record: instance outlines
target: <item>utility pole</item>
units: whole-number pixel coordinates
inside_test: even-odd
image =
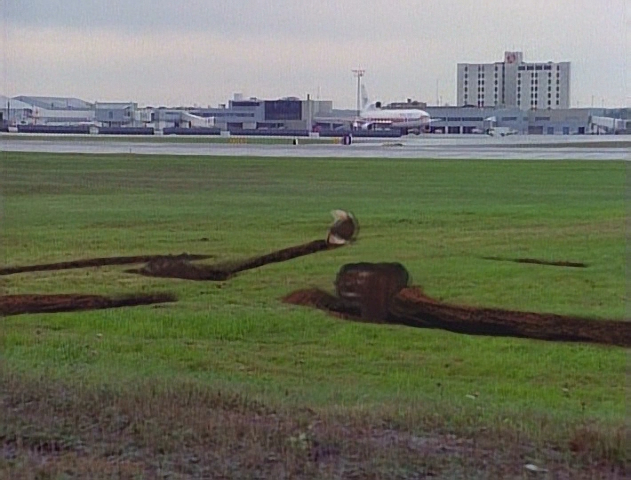
[[[357,68],[359,69],[353,69],[352,72],[353,72],[355,77],[357,77],[357,115],[359,118],[361,111],[360,97],[361,85],[361,79],[364,75],[365,71],[364,69]]]

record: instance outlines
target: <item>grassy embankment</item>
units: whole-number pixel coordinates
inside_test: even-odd
[[[314,475],[336,472],[431,472],[444,475],[518,475],[528,460],[577,477],[605,472],[624,463],[626,353],[624,349],[471,336],[393,326],[355,324],[327,317],[324,313],[281,304],[278,299],[296,288],[314,286],[329,289],[341,264],[357,261],[401,261],[428,294],[453,303],[619,319],[624,316],[624,162],[541,162],[281,159],[3,154],[2,161],[3,216],[1,233],[5,265],[31,264],[100,256],[163,253],[211,253],[220,261],[253,255],[323,237],[330,221],[329,210],[342,207],[356,212],[362,227],[358,245],[249,271],[223,284],[147,278],[127,274],[119,267],[24,274],[1,278],[6,293],[127,293],[133,291],[173,291],[181,300],[176,304],[115,310],[6,317],[0,323],[4,417],[0,434],[17,454],[0,459],[0,469],[17,476],[35,467],[53,473],[65,466],[76,472],[128,468],[130,473],[157,470],[194,473],[206,465],[227,475],[233,467],[244,478],[258,469]],[[483,260],[484,256],[523,257],[586,262],[586,270]],[[44,465],[26,454],[44,440],[57,448],[39,454],[56,459]]]

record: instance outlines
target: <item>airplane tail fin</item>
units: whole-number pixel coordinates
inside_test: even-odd
[[[361,110],[364,112],[368,111],[377,110],[379,107],[380,102],[370,102],[369,98],[367,94],[365,86],[362,83],[361,90],[362,95],[361,100]]]
[[[362,110],[366,110],[368,108],[369,104],[369,98],[365,87],[362,83],[361,90],[361,106]]]

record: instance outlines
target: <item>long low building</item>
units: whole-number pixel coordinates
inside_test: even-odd
[[[630,109],[609,110],[601,108],[581,108],[534,110],[522,110],[514,108],[435,106],[422,106],[421,108],[430,114],[432,121],[429,128],[429,133],[444,134],[479,134],[493,132],[496,128],[518,134],[553,135],[573,135],[621,133],[629,129]],[[334,111],[334,115],[315,117],[316,124],[326,128],[351,128],[356,113],[352,111]]]
[[[356,114],[356,110],[333,110],[332,102],[291,97],[269,100],[253,98],[245,99],[237,95],[226,104],[215,108],[167,107],[140,107],[134,102],[101,102],[89,103],[75,98],[39,97],[25,96],[10,98],[0,96],[0,124],[5,131],[10,126],[28,126],[39,127],[86,126],[120,129],[151,129],[157,133],[165,131],[181,133],[186,128],[202,132],[228,131],[239,134],[277,134],[299,132],[351,130]],[[524,110],[514,107],[510,108],[463,106],[428,106],[424,103],[408,101],[400,104],[390,104],[388,108],[419,108],[428,112],[433,120],[430,125],[430,132],[440,134],[480,134],[499,130],[522,134],[551,135],[568,135],[629,133],[631,126],[631,108],[610,109],[598,108],[538,109]]]
[[[520,134],[584,134],[591,133],[591,117],[594,113],[589,109],[523,110],[514,108],[510,109],[498,109],[490,107],[426,107],[428,112],[434,120],[431,125],[431,132],[455,134],[482,133],[494,128],[508,128]]]
[[[431,131],[437,133],[461,134],[474,133],[486,133],[496,128],[509,129],[515,133],[522,134],[547,135],[578,135],[603,133],[620,133],[628,128],[628,110],[618,122],[611,122],[612,128],[604,128],[603,118],[611,118],[613,113],[603,108],[575,108],[563,109],[527,110],[485,107],[430,107],[425,108],[434,120],[431,124]]]

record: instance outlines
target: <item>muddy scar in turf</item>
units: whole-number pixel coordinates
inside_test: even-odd
[[[192,255],[184,253],[179,255],[151,255],[129,256],[101,257],[53,263],[0,268],[0,276],[4,276],[32,272],[55,271],[61,270],[123,265],[160,261],[172,262],[198,260],[214,257],[211,255]]]
[[[173,302],[178,301],[174,294],[166,293],[155,293],[153,294],[131,294],[113,297],[98,295],[74,294],[21,294],[0,296],[0,317],[5,316],[32,313],[50,313],[91,310],[125,307]]]
[[[179,255],[151,255],[112,257],[103,257],[45,264],[7,267],[0,270],[0,276],[83,268],[93,268],[145,263],[141,267],[126,270],[125,273],[156,277],[203,281],[226,281],[240,272],[260,267],[268,264],[286,261],[302,256],[338,248],[343,245],[334,245],[324,240],[317,240],[311,242],[279,250],[263,255],[252,257],[241,261],[227,262],[209,265],[192,263],[196,261],[214,257],[214,255],[194,255],[183,253]],[[0,317],[11,315],[34,313],[49,313],[126,307],[178,301],[174,295],[166,293],[152,294],[131,294],[108,297],[99,295],[65,294],[53,295],[26,294],[0,296]]]
[[[317,240],[311,242],[287,248],[263,255],[249,258],[241,261],[227,262],[211,265],[195,264],[183,256],[173,257],[164,256],[147,262],[143,267],[127,270],[126,273],[133,273],[147,276],[204,281],[224,281],[241,272],[274,263],[282,262],[323,251],[332,250],[341,246],[331,244],[324,240]]]

